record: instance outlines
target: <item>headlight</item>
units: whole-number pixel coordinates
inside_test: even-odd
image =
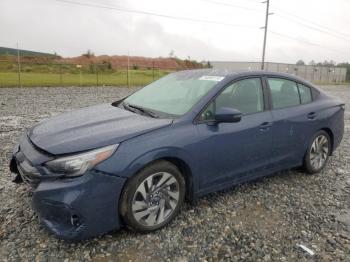
[[[44,164],[48,169],[54,173],[63,174],[69,176],[77,176],[81,175],[103,161],[109,158],[116,150],[119,144],[115,144],[117,145],[113,145],[101,148],[80,154],[75,155],[66,157],[58,158],[54,160],[47,162]]]

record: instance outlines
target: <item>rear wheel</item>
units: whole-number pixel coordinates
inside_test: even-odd
[[[331,147],[331,143],[330,138],[327,132],[321,130],[314,135],[311,143],[305,156],[304,162],[304,166],[307,172],[311,174],[317,173],[319,172],[323,169],[327,162],[330,154]]]
[[[183,203],[185,194],[185,182],[182,175],[176,166],[166,161],[159,161],[145,168],[135,176],[130,179],[125,187],[122,195],[120,212],[123,219],[127,226],[139,232],[148,232],[156,230],[168,224],[178,213]]]

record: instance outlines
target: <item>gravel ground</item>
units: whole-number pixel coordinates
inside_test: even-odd
[[[107,87],[103,88],[87,88],[56,88],[0,89],[0,202],[0,260],[9,261],[72,261],[83,260],[106,261],[154,260],[183,261],[213,260],[280,261],[350,261],[350,116],[348,107],[346,113],[346,123],[344,139],[325,169],[319,175],[309,176],[299,171],[285,171],[270,177],[237,186],[229,190],[209,195],[200,199],[193,204],[186,204],[180,215],[167,227],[154,233],[140,234],[124,230],[113,232],[101,237],[77,243],[71,243],[56,239],[40,224],[30,205],[31,201],[30,192],[24,184],[17,185],[10,182],[11,176],[8,168],[8,164],[14,144],[24,130],[42,119],[58,113],[76,108],[115,100],[131,91],[127,89]],[[332,94],[343,98],[346,103],[350,104],[350,86],[327,86],[321,87]],[[296,244],[302,244],[314,251],[316,255],[310,256]]]

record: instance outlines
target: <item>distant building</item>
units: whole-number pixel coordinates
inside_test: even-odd
[[[266,62],[264,67],[266,71],[279,72],[287,73],[299,76],[311,82],[316,83],[340,83],[345,82],[347,69],[346,68],[336,67],[317,66],[311,65],[298,65],[294,64],[278,63]],[[253,71],[261,69],[261,62],[240,62],[212,61],[211,64],[214,68],[222,69],[222,68],[234,70],[249,70]]]

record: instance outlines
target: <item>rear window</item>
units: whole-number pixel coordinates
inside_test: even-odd
[[[311,102],[312,100],[311,88],[306,86],[302,84],[298,84],[299,90],[300,95],[301,103],[304,104]]]
[[[298,88],[297,84],[293,81],[288,80],[284,79],[274,78],[268,78],[268,82],[271,93],[272,99],[272,104],[274,109],[286,108],[289,107],[293,106],[300,105],[300,100],[299,95]]]

